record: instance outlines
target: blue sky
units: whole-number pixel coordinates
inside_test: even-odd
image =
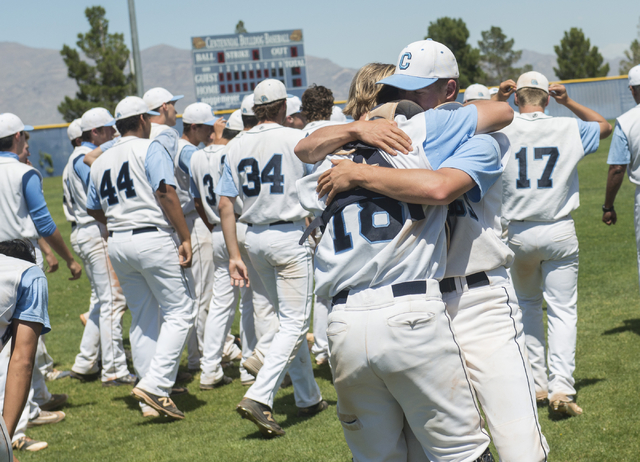
[[[341,66],[357,68],[368,62],[395,62],[399,52],[407,43],[424,38],[429,23],[442,16],[460,17],[466,22],[471,34],[470,41],[476,47],[481,32],[494,25],[500,27],[507,36],[515,39],[515,47],[553,55],[553,45],[558,44],[564,32],[572,27],[580,27],[607,59],[620,55],[638,35],[639,15],[638,0],[623,0],[604,3],[599,0],[572,0],[510,2],[458,0],[455,8],[448,2],[394,0],[390,1],[374,0],[359,1],[327,0],[316,2],[234,0],[230,1],[195,0],[135,0],[141,49],[164,43],[182,49],[190,49],[190,37],[233,33],[236,22],[242,19],[249,32],[303,28],[306,54],[330,59]],[[84,8],[100,3],[106,8],[111,32],[122,32],[130,45],[127,0],[110,0],[105,2],[77,0],[33,0],[26,2],[2,2],[3,25],[0,29],[0,41],[17,42],[31,47],[60,49],[63,44],[75,45],[77,33],[88,29]]]

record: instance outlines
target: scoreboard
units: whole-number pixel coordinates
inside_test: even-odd
[[[192,38],[193,73],[197,101],[210,104],[214,110],[238,109],[245,95],[252,93],[256,85],[263,80],[269,78],[278,79],[284,83],[288,93],[300,97],[307,87],[306,66],[302,29],[292,30],[197,37]]]

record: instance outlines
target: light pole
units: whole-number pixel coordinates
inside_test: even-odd
[[[135,7],[134,0],[128,0],[131,33],[132,39],[133,69],[136,80],[137,92],[138,96],[142,97],[144,93],[143,79],[142,66],[139,47]]]

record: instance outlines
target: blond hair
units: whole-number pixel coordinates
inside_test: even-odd
[[[543,90],[538,88],[525,87],[520,89],[516,90],[517,102],[519,107],[530,106],[547,107],[549,94]]]
[[[367,113],[379,102],[382,97],[388,98],[388,93],[396,94],[397,90],[395,88],[376,84],[376,82],[393,74],[396,67],[395,65],[378,63],[371,63],[360,68],[354,77],[350,85],[348,101],[343,111],[344,114],[350,116],[355,120],[359,120],[362,115]]]

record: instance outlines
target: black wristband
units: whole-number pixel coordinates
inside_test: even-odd
[[[612,212],[614,211],[614,207],[613,204],[610,208],[606,208],[603,204],[602,209],[603,213]]]

